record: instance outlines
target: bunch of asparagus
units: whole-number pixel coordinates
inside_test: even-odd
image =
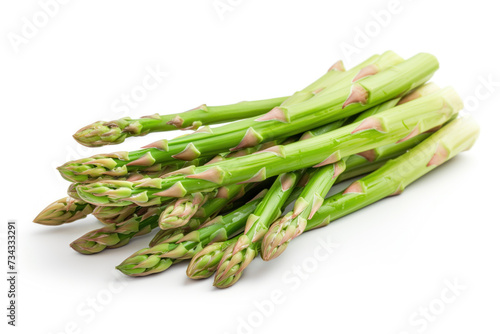
[[[71,243],[73,249],[83,254],[96,254],[106,249],[124,246],[133,238],[160,228],[147,247],[135,252],[115,268],[130,276],[144,276],[167,270],[173,264],[189,259],[187,275],[196,280],[214,275],[214,285],[222,289],[239,281],[243,271],[259,253],[265,262],[275,258],[284,252],[290,242],[304,232],[327,225],[332,221],[384,198],[400,193],[415,180],[473,145],[479,133],[477,124],[468,117],[457,117],[463,102],[452,88],[442,89],[428,81],[439,66],[435,56],[422,53],[405,60],[390,51],[372,57],[348,71],[339,60],[319,79],[291,96],[212,107],[204,105],[179,114],[147,116],[139,119],[125,118],[108,122],[96,122],[81,129],[73,137],[80,143],[90,147],[122,143],[128,137],[179,129],[196,131],[171,140],[159,140],[136,151],[102,154],[69,162],[58,168],[61,175],[71,183],[66,197],[51,204],[35,218],[34,222],[46,225],[59,225],[81,219],[92,213],[105,226],[89,232]],[[332,185],[353,178],[357,178],[342,191],[327,197]],[[215,128],[208,126],[216,123],[229,123]]]

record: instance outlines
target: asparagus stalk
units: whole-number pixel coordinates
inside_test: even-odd
[[[455,116],[462,107],[462,103],[458,95],[450,87],[398,106],[344,127],[307,140],[286,145],[276,146],[267,150],[250,155],[236,158],[206,166],[193,168],[190,175],[177,175],[162,179],[153,179],[142,182],[106,181],[79,185],[77,190],[81,198],[90,203],[101,205],[121,206],[135,203],[139,205],[149,205],[161,202],[161,198],[182,197],[189,193],[205,191],[228,184],[258,182],[275,175],[312,166],[319,167],[339,161],[344,157],[363,152],[398,141],[403,141],[443,124]]]
[[[127,137],[145,135],[151,132],[192,129],[196,129],[203,125],[214,124],[233,121],[260,115],[279,105],[288,105],[306,100],[314,96],[325,88],[333,83],[337,72],[345,72],[342,61],[337,61],[325,75],[304,89],[290,96],[256,101],[245,101],[230,105],[220,106],[208,106],[204,103],[198,107],[179,114],[160,115],[156,114],[138,119],[132,119],[128,117],[108,122],[98,121],[79,130],[73,137],[82,145],[93,147],[122,143]]]
[[[155,206],[157,207],[142,208],[139,214],[135,214],[130,218],[120,223],[112,223],[102,228],[91,231],[85,234],[71,243],[70,246],[79,253],[88,255],[98,253],[109,248],[116,248],[127,245],[132,238],[150,233],[158,224],[158,217],[166,206]]]
[[[400,194],[407,186],[419,178],[450,159],[462,151],[467,150],[473,145],[479,134],[479,127],[472,119],[467,117],[453,120],[414,148],[397,158],[388,162],[382,167],[374,172],[354,182],[343,191],[326,199],[321,207],[307,223],[307,230],[325,226],[332,221],[389,196]],[[278,257],[285,250],[289,243],[297,235],[290,235],[281,225],[281,221],[271,226],[262,243],[262,256],[265,261]]]
[[[34,220],[35,223],[46,225],[54,226],[72,222],[84,218],[94,210],[94,205],[88,203],[84,201],[70,197],[65,197],[53,202],[40,212]]]
[[[198,252],[210,243],[224,241],[232,236],[241,232],[249,215],[253,212],[265,194],[264,190],[258,197],[234,211],[224,216],[220,216],[206,223],[199,229],[186,234],[180,233],[175,235],[151,248],[147,248],[137,251],[115,268],[127,275],[132,276],[143,276],[159,272],[167,269],[174,260],[190,259]]]
[[[315,96],[301,103],[275,108],[263,116],[240,121],[213,129],[203,128],[191,135],[183,136],[168,142],[163,140],[151,144],[138,151],[113,153],[69,162],[58,168],[64,178],[73,182],[84,182],[89,178],[107,174],[116,176],[123,175],[135,170],[158,168],[176,159],[191,160],[204,155],[216,154],[222,151],[237,150],[282,137],[287,137],[360,112],[387,100],[396,97],[425,82],[438,67],[437,61],[432,55],[420,54],[398,65],[400,58],[391,53],[387,53],[377,58],[372,65],[379,67],[388,67],[392,64],[398,64],[373,76],[366,76],[352,84],[352,80],[359,76],[363,69],[345,72],[336,83],[337,90]]]
[[[92,147],[97,147],[106,145],[122,143],[126,138],[136,136],[142,136],[154,132],[178,130],[195,129],[203,125],[222,123],[260,115],[283,103],[289,97],[280,97],[276,98],[253,101],[245,101],[234,104],[219,106],[209,106],[203,104],[195,108],[182,113],[163,115],[156,114],[136,119],[132,119],[127,117],[107,122],[103,121],[99,121],[86,126],[76,132],[73,136],[77,142],[85,146]]]
[[[260,246],[260,241],[267,231],[268,227],[273,220],[281,214],[281,208],[291,193],[302,173],[301,171],[297,171],[280,175],[275,181],[255,210],[247,219],[244,233],[238,237],[236,242],[230,244],[223,254],[218,265],[214,283],[218,287],[227,287],[232,285],[239,280],[241,273],[254,258],[258,254]],[[198,272],[201,270],[188,267],[187,272],[189,277],[190,272]],[[200,262],[196,260],[190,264],[195,264]],[[212,262],[201,259],[201,262]],[[205,269],[200,271],[207,271]]]

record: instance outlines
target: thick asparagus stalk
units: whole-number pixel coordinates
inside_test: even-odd
[[[70,197],[65,197],[53,202],[40,212],[34,220],[35,223],[54,226],[72,222],[84,218],[94,210],[94,205],[88,203],[84,201]]]
[[[146,248],[136,252],[115,268],[127,275],[134,276],[143,276],[163,271],[169,267],[173,260],[177,260],[190,259],[198,252],[210,243],[224,241],[243,230],[248,217],[255,209],[265,194],[264,190],[258,197],[234,211],[224,216],[219,216],[203,225],[200,229],[191,232],[185,235],[182,233],[177,234],[151,248]]]
[[[454,120],[403,155],[386,163],[383,167],[353,183],[343,191],[325,200],[321,207],[307,223],[307,228],[311,229],[324,226],[332,221],[364,207],[386,197],[399,194],[410,184],[419,178],[456,155],[462,151],[467,150],[473,145],[479,134],[479,126],[470,118],[461,118]],[[297,235],[290,235],[281,225],[281,221],[271,226],[262,243],[262,256],[265,261],[278,257],[286,248],[289,243]]]
[[[162,179],[153,179],[142,182],[106,181],[79,185],[77,190],[81,198],[90,203],[98,205],[115,205],[119,206],[132,204],[145,205],[158,203],[163,198],[184,196],[188,193],[205,191],[228,184],[258,182],[275,175],[312,166],[319,167],[336,162],[347,156],[363,152],[399,141],[403,141],[443,124],[455,116],[462,107],[462,103],[458,95],[450,87],[440,91],[390,109],[363,120],[309,139],[286,145],[278,146],[250,155],[227,160],[207,166],[193,168],[190,175],[177,175]]]
[[[126,138],[134,136],[142,136],[152,132],[192,129],[196,129],[202,125],[222,123],[257,116],[267,112],[289,98],[287,97],[280,97],[271,99],[252,101],[245,101],[234,104],[221,106],[208,106],[204,104],[182,113],[176,114],[161,115],[157,114],[136,119],[132,119],[127,117],[112,121],[107,122],[101,121],[96,122],[84,127],[76,132],[73,136],[80,144],[91,147],[95,147],[122,143]]]
[[[420,54],[402,63],[397,64],[401,59],[387,52],[372,64],[381,67],[396,64],[388,70],[361,79],[353,84],[350,82],[357,77],[362,70],[348,71],[336,82],[337,90],[315,96],[304,102],[284,107],[275,108],[263,116],[240,121],[212,129],[204,128],[191,135],[183,136],[171,141],[162,140],[149,145],[142,150],[131,152],[121,152],[68,162],[59,168],[62,176],[70,181],[83,182],[89,177],[97,177],[104,174],[119,176],[138,169],[158,168],[176,159],[191,160],[204,155],[216,154],[222,151],[240,149],[285,136],[287,137],[360,112],[387,100],[396,97],[425,82],[438,67],[437,61],[432,55]],[[394,59],[391,63],[388,59]]]
[[[217,268],[214,285],[218,287],[229,287],[239,280],[241,273],[259,252],[260,242],[272,221],[281,214],[281,208],[291,193],[302,173],[301,171],[282,174],[278,177],[256,209],[248,218],[246,222],[245,232],[241,236],[237,237],[237,241],[229,245],[223,254]],[[190,272],[200,272],[198,268],[187,268],[188,277]],[[201,259],[200,261],[210,263],[212,259],[208,260]],[[199,264],[200,262],[196,260],[190,264]]]

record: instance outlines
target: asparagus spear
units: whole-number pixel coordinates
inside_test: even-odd
[[[222,241],[226,240],[232,236],[241,232],[249,215],[253,212],[265,194],[264,190],[258,197],[234,211],[224,216],[220,216],[206,223],[199,229],[186,234],[180,233],[175,235],[151,248],[146,248],[136,252],[120,264],[116,268],[125,274],[131,276],[143,276],[159,272],[167,269],[174,260],[179,260],[188,259],[192,257],[209,243]]]
[[[325,75],[304,89],[290,96],[256,101],[246,101],[230,105],[211,107],[204,104],[181,114],[160,115],[156,114],[138,119],[132,119],[128,117],[108,122],[99,121],[82,128],[73,137],[82,145],[94,147],[121,143],[128,137],[145,135],[151,132],[168,131],[182,129],[196,129],[203,125],[222,123],[260,115],[279,105],[288,105],[304,101],[314,96],[335,82],[336,72],[345,72],[342,61],[337,61]]]
[[[388,162],[382,167],[374,172],[354,182],[343,191],[326,199],[321,207],[307,223],[307,228],[311,229],[325,226],[330,222],[384,198],[393,195],[399,194],[410,184],[419,178],[456,155],[462,151],[467,150],[473,145],[479,134],[479,128],[473,120],[467,117],[453,120],[414,148],[397,158]],[[297,236],[287,232],[285,223],[277,222],[271,226],[262,243],[262,259],[269,260],[278,257],[286,248],[291,240]]]
[[[73,136],[80,144],[91,147],[97,147],[106,145],[122,143],[126,138],[134,136],[142,136],[152,132],[193,129],[197,129],[199,126],[204,125],[222,123],[260,115],[283,103],[289,97],[280,97],[276,98],[253,101],[245,101],[234,104],[221,106],[208,106],[203,104],[195,108],[182,113],[163,115],[156,114],[136,119],[132,119],[127,117],[107,122],[103,121],[99,121],[86,126],[76,132]]]
[[[281,214],[281,208],[291,193],[302,173],[301,171],[280,174],[256,209],[247,219],[244,233],[238,237],[236,242],[230,244],[223,254],[217,268],[214,285],[218,287],[227,287],[233,285],[239,278],[243,270],[253,259],[258,254],[260,246],[260,240],[267,231],[269,225],[275,218]],[[194,270],[188,267],[187,273]],[[190,263],[197,263],[197,261]]]
[[[105,155],[101,155],[69,162],[58,168],[61,174],[66,179],[76,182],[84,182],[89,178],[107,174],[117,176],[126,174],[132,171],[150,168],[158,168],[176,159],[191,160],[204,155],[213,155],[226,150],[237,150],[281,137],[294,135],[335,120],[341,119],[367,109],[382,102],[395,97],[425,82],[438,67],[437,61],[432,55],[420,54],[402,63],[396,64],[401,60],[390,53],[386,53],[372,64],[380,67],[397,64],[388,70],[361,79],[353,84],[350,82],[357,77],[363,69],[338,73],[344,73],[336,84],[339,89],[320,94],[304,102],[284,107],[275,108],[263,116],[240,121],[213,129],[203,128],[191,135],[183,136],[171,141],[161,140],[134,152],[121,152]]]
[[[94,205],[88,203],[84,201],[70,197],[65,197],[53,202],[40,212],[34,220],[35,223],[54,226],[72,222],[84,218],[94,210]]]
[[[85,234],[71,243],[70,246],[79,253],[88,255],[98,253],[109,248],[117,248],[126,245],[134,237],[140,236],[151,232],[158,224],[158,218],[166,205],[146,208],[142,208],[137,214],[133,214],[131,218],[119,223],[112,223],[102,228],[91,231]]]
[[[164,230],[173,229],[187,224],[197,211],[207,200],[213,196],[211,193],[206,194],[206,193],[197,192],[197,193],[190,194],[174,201],[174,203],[167,206],[160,216],[159,223],[159,227]]]
[[[307,140],[271,148],[262,152],[192,169],[192,175],[177,175],[162,179],[153,179],[142,182],[106,181],[79,185],[77,190],[81,198],[96,205],[120,206],[135,203],[139,205],[148,205],[160,202],[162,198],[181,197],[189,193],[204,191],[229,184],[243,182],[258,182],[275,175],[312,166],[319,167],[336,162],[347,156],[367,151],[377,147],[408,139],[442,124],[454,117],[462,107],[462,103],[458,95],[450,87],[440,91],[390,109],[361,121]]]

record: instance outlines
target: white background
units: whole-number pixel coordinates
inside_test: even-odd
[[[400,0],[397,10],[380,25],[373,14],[392,8],[389,1],[309,1],[221,0],[231,8],[219,16],[213,0],[185,1],[70,1],[60,7],[49,21],[15,48],[11,40],[22,35],[23,26],[41,11],[39,1],[2,1],[0,6],[1,52],[0,56],[1,170],[2,272],[6,272],[5,222],[15,218],[19,227],[18,328],[6,326],[7,286],[2,278],[0,320],[9,333],[108,333],[112,332],[296,333],[316,331],[342,333],[499,333],[500,295],[498,193],[498,138],[500,77],[498,35],[500,28],[497,9],[487,0],[466,1]],[[211,279],[199,282],[185,278],[185,265],[178,265],[159,275],[135,279],[125,277],[113,269],[123,258],[147,244],[149,237],[139,238],[124,248],[84,257],[67,246],[83,233],[100,226],[92,216],[69,225],[52,228],[31,223],[33,217],[50,202],[64,196],[68,184],[53,169],[67,160],[113,150],[133,149],[163,137],[171,138],[179,133],[155,134],[129,141],[123,145],[92,150],[78,146],[71,136],[77,129],[95,120],[183,111],[204,103],[215,105],[291,94],[321,76],[336,59],[343,59],[347,67],[390,48],[406,58],[423,51],[437,55],[442,67],[432,80],[441,86],[453,85],[466,102],[468,111],[479,121],[483,132],[475,147],[411,185],[401,196],[385,200],[295,240],[280,258],[267,264],[257,258],[234,287],[224,290],[213,289]],[[169,73],[134,109],[118,112],[113,106],[122,94],[129,94],[147,76],[147,67]],[[329,239],[338,246],[325,258],[314,258],[316,247]],[[281,303],[269,306],[269,301],[276,291],[282,291]],[[291,272],[296,265],[310,271],[303,278]],[[455,282],[462,286],[455,296],[446,286]],[[342,51],[348,44],[356,48],[356,53]],[[371,36],[363,40],[359,33],[368,29]],[[427,320],[420,314],[431,307]],[[267,311],[259,311],[258,304],[267,306]],[[97,298],[96,310],[89,304]]]

